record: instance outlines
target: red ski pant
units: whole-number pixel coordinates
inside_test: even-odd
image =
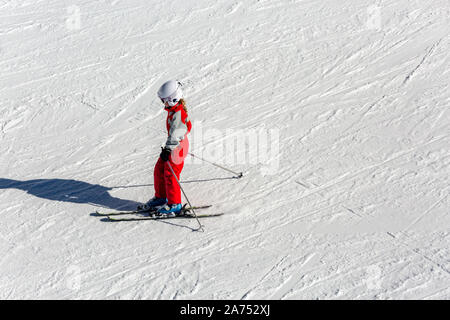
[[[154,178],[155,196],[159,198],[167,198],[169,204],[181,204],[181,192],[180,187],[171,170],[169,164],[172,168],[179,182],[180,178],[180,175],[184,165],[184,159],[187,154],[189,144],[187,138],[186,138],[181,141],[180,146],[173,150],[167,162],[165,162],[159,157],[154,169]]]

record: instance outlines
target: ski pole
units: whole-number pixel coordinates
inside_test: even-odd
[[[217,167],[227,171],[236,175],[236,178],[240,178],[243,177],[243,172],[238,173],[229,169],[226,168],[222,166],[207,160],[201,157],[197,156],[192,153],[189,153],[192,157],[200,159],[205,162],[209,163]]]
[[[240,179],[239,178],[243,177],[243,172],[240,172],[238,173],[232,170],[226,168],[210,161],[209,161],[190,152],[188,154],[195,158],[197,158],[203,161],[211,164],[217,167],[227,171],[236,175],[235,179],[236,178]],[[160,131],[162,131],[161,129]]]
[[[203,226],[201,224],[194,210],[194,208],[190,202],[183,189],[180,182],[177,177],[173,170],[171,165],[169,161],[167,161],[167,163],[171,171],[178,184],[190,207],[190,211],[191,209],[199,225],[199,228],[195,230],[197,231],[200,230],[203,232],[204,232]]]

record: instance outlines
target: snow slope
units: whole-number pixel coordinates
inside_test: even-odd
[[[167,1],[140,0],[0,0],[0,266],[0,298],[81,299],[450,299],[449,225],[450,192],[450,2],[446,0],[408,1],[331,0]],[[203,220],[205,233],[191,232],[197,225],[196,220],[182,220],[109,223],[90,214],[96,210],[129,209],[152,196],[152,171],[162,143],[165,115],[155,94],[159,86],[170,77],[183,80],[194,132],[205,132],[192,142],[192,151],[211,160],[222,152],[222,143],[237,133],[249,137],[252,129],[262,134],[274,132],[271,157],[251,156],[251,138],[234,153],[246,160],[227,163],[229,168],[246,173],[242,180],[208,164],[189,161],[181,175],[186,192],[194,204],[214,204],[212,211],[226,212],[223,217]]]

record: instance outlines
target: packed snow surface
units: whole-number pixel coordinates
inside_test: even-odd
[[[166,1],[142,0],[0,0],[0,298],[5,299],[386,299],[450,299],[450,107],[450,2],[446,0],[407,1],[332,0]],[[199,225],[195,219],[111,223],[92,214],[96,211],[129,210],[153,196],[153,168],[166,137],[164,111],[156,93],[160,85],[169,78],[182,81],[192,123],[191,152],[245,176],[240,179],[213,165],[188,157],[182,176],[182,186],[193,205],[213,204],[203,212],[224,212],[224,216],[201,220],[206,232],[191,231]]]

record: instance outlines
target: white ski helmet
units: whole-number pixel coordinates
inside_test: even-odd
[[[179,100],[183,98],[183,93],[181,88],[182,84],[179,81],[175,80],[169,80],[162,85],[158,91],[158,95],[161,100],[164,104],[166,101],[170,107],[175,106],[179,101]]]

